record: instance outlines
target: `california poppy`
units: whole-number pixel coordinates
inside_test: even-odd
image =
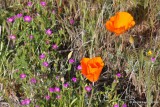
[[[113,15],[106,23],[106,29],[107,29],[112,32],[116,33],[117,37],[120,33],[121,34],[123,33],[135,25],[135,22],[132,16],[132,15],[127,12],[117,12],[114,17]]]
[[[103,68],[104,64],[102,59],[100,58],[102,57],[95,57],[91,59],[89,58],[83,58],[81,61],[81,65],[82,69],[81,72],[88,80],[92,82],[96,82],[98,79]]]

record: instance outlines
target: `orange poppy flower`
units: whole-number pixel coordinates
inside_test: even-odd
[[[91,59],[89,58],[83,58],[81,61],[81,65],[82,69],[81,72],[88,80],[92,82],[96,82],[98,79],[103,68],[104,64],[102,59],[100,58],[102,57],[96,57]]]
[[[135,25],[135,22],[131,14],[130,14],[126,12],[117,12],[116,15],[111,17],[110,20],[106,22],[106,29],[107,29],[112,32],[116,33],[117,37],[120,33],[121,34],[123,33]]]

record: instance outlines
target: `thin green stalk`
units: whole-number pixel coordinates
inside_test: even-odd
[[[89,105],[91,105],[92,97],[93,97],[93,93],[94,89],[92,89],[91,94],[91,98],[90,96],[88,107],[92,107]]]

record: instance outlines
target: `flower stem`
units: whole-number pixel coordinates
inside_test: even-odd
[[[92,89],[91,94],[91,96],[89,102],[88,107],[92,107],[89,105],[91,105],[92,97],[93,97],[93,93],[94,89]]]

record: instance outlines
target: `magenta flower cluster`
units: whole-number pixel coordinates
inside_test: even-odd
[[[46,32],[46,33],[49,37],[52,33],[52,30],[51,29],[47,29]]]
[[[69,58],[69,63],[72,64],[76,61],[75,60],[71,58],[70,60]]]
[[[27,75],[23,73],[21,74],[20,75],[21,80],[22,79],[26,78]]]
[[[11,34],[9,37],[11,40],[15,40],[16,38],[16,36]]]
[[[77,70],[81,70],[82,69],[81,65],[78,65],[77,68]]]
[[[32,6],[32,2],[28,2],[27,5],[27,6],[31,7]]]
[[[44,63],[43,61],[43,66],[48,67],[49,65],[49,63],[45,61]]]
[[[68,88],[69,84],[70,83],[66,83],[62,85],[66,88]]]
[[[47,5],[46,2],[42,1],[40,3],[41,6],[45,7]]]
[[[53,44],[52,47],[52,49],[56,50],[58,47],[56,44]]]
[[[77,82],[77,78],[75,77],[74,76],[71,80],[75,83]]]
[[[45,58],[46,56],[43,52],[39,57],[41,60]]]
[[[36,84],[37,82],[38,81],[34,78],[31,78],[30,82],[33,84]]]
[[[25,99],[21,101],[21,105],[29,105],[31,101],[30,99]]]
[[[86,86],[85,89],[88,93],[89,92],[92,90],[91,86]]]
[[[49,94],[48,96],[47,94],[45,97],[46,100],[49,100],[50,98]]]
[[[60,92],[60,88],[58,87],[53,87],[55,88],[50,87],[49,90],[51,92]]]
[[[31,16],[25,15],[27,16],[23,16],[25,17],[23,18],[25,22],[31,22],[32,19]]]

